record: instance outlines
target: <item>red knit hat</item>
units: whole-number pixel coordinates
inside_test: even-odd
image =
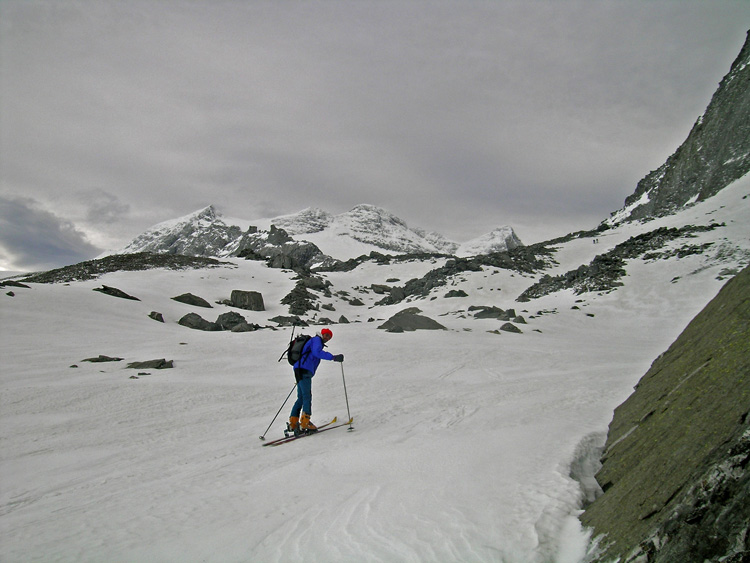
[[[321,336],[326,340],[330,340],[333,336],[333,334],[331,330],[327,328],[325,328],[321,330]]]

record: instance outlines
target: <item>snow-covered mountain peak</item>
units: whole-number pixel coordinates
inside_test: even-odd
[[[319,232],[325,230],[331,223],[333,219],[333,215],[319,208],[311,207],[291,215],[282,216],[272,219],[270,223],[285,230],[289,234],[293,236]]]
[[[247,242],[248,226],[253,225],[262,231],[268,231],[272,225],[283,230],[298,242],[312,242],[324,254],[336,259],[345,260],[375,251],[400,254],[415,253],[429,253],[475,255],[509,250],[523,245],[510,226],[500,227],[485,235],[462,245],[448,239],[442,234],[408,226],[407,222],[382,207],[370,204],[361,204],[337,216],[314,206],[292,214],[253,221],[226,218],[211,205],[179,218],[159,223],[137,237],[118,253],[150,252],[225,257],[237,252]]]
[[[240,227],[227,225],[212,204],[201,209],[179,218],[162,222],[152,227],[134,239],[123,249],[117,252],[125,254],[129,253],[146,252],[209,256],[217,256],[226,255],[224,251],[229,244],[235,239],[239,239],[242,233]]]
[[[510,226],[502,226],[495,229],[489,233],[460,245],[457,254],[461,256],[468,256],[498,252],[504,252],[524,245]]]

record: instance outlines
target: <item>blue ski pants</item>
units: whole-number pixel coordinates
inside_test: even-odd
[[[299,417],[301,412],[311,415],[312,413],[312,378],[314,374],[308,371],[302,370],[302,375],[297,384],[297,400],[293,406],[291,413],[291,417]]]

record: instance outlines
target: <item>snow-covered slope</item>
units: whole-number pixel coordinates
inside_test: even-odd
[[[345,364],[323,363],[315,379],[313,421],[354,416],[354,432],[338,429],[275,448],[262,447],[258,435],[280,436],[290,404],[271,422],[295,383],[288,365],[277,360],[291,334],[289,328],[243,333],[195,331],[176,324],[185,313],[196,312],[210,319],[232,308],[216,304],[236,289],[261,291],[267,311],[239,311],[250,322],[265,326],[288,309],[279,302],[295,285],[294,274],[253,261],[235,260],[221,269],[108,273],[97,280],[17,288],[0,300],[3,323],[0,407],[0,516],[3,525],[0,560],[109,561],[502,561],[506,563],[580,562],[587,538],[575,519],[583,492],[569,474],[572,461],[594,455],[613,413],[652,362],[716,293],[730,272],[750,262],[750,177],[746,177],[714,196],[675,215],[644,223],[624,223],[594,239],[580,238],[558,245],[555,268],[531,276],[497,268],[461,273],[450,283],[470,296],[445,298],[445,287],[399,305],[379,306],[371,285],[404,283],[446,263],[444,259],[378,264],[371,260],[351,271],[325,274],[332,293],[319,299],[330,308],[310,316],[347,317],[352,323],[334,325],[330,351],[345,354]],[[714,222],[725,225],[690,239],[703,253],[629,259],[623,286],[611,292],[577,295],[565,290],[520,305],[514,298],[543,275],[568,272],[636,234],[658,228]],[[404,307],[417,307],[448,330],[391,334],[376,327]],[[471,305],[513,308],[527,319],[519,334],[498,331],[502,321],[474,318]],[[123,364],[158,358],[174,360],[174,368],[141,375]],[[187,291],[204,298],[215,308],[198,309],[170,299]],[[139,297],[140,301],[122,300],[92,290],[105,284]],[[93,363],[81,361],[101,354],[123,358],[123,362]],[[162,312],[165,324],[148,318],[151,311]]]

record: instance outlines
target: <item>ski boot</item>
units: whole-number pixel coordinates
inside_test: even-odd
[[[286,430],[284,432],[285,436],[288,437],[292,435],[299,435],[300,433],[299,417],[291,416],[288,422]]]
[[[301,432],[307,434],[317,432],[317,428],[310,420],[310,415],[306,413],[302,413],[300,421]]]

